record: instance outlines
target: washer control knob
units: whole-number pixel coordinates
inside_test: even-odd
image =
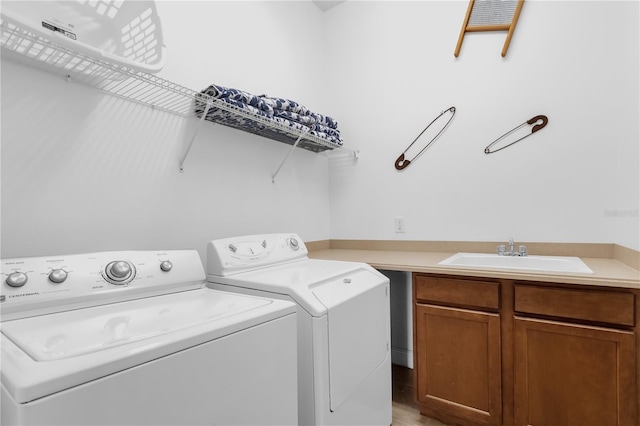
[[[166,261],[162,261],[160,265],[160,269],[165,272],[169,272],[173,267],[173,265],[171,261],[165,260]]]
[[[49,280],[53,283],[58,284],[63,282],[67,279],[68,275],[68,274],[65,270],[61,269],[55,269],[50,272],[49,276]]]
[[[20,287],[24,286],[27,282],[28,278],[26,274],[22,272],[14,272],[10,274],[9,274],[7,278],[6,277],[6,282],[9,286],[14,287]]]
[[[132,266],[128,262],[124,261],[111,261],[105,269],[105,278],[113,284],[120,285],[126,284],[128,280],[132,279],[133,271]]]
[[[114,261],[111,265],[108,271],[112,277],[119,278],[124,278],[131,273],[131,267],[127,262],[123,261]]]
[[[295,251],[299,249],[299,244],[296,238],[289,238],[287,241],[290,248]]]

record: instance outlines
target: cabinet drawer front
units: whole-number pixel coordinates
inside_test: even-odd
[[[425,276],[414,274],[415,295],[417,300],[481,308],[497,310],[500,305],[500,284],[497,282],[474,280],[447,278]]]
[[[606,323],[627,326],[635,326],[634,303],[634,297],[633,293],[597,291],[591,290],[555,288],[516,284],[515,291],[515,311],[520,312],[572,319]]]

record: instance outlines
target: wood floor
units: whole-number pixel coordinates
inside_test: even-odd
[[[420,415],[419,411],[414,401],[414,391],[413,370],[397,365],[392,365],[392,425],[395,426],[447,426],[437,420]]]

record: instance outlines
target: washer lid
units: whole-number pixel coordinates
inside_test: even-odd
[[[2,325],[2,332],[18,346],[36,361],[47,361],[73,357],[143,340],[232,316],[238,313],[258,308],[270,304],[271,300],[248,297],[220,297],[216,294],[208,292],[199,297],[192,297],[191,292],[181,292],[172,297],[161,297],[142,299],[129,302],[84,309],[8,322]]]
[[[1,378],[3,385],[16,402],[23,403],[127,369],[249,328],[294,313],[296,308],[293,303],[225,292],[204,288],[96,307],[3,322],[0,327],[0,349],[2,360]]]

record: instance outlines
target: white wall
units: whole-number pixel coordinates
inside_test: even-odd
[[[336,99],[336,116],[341,117],[345,141],[363,151],[356,168],[331,163],[332,238],[432,240],[477,240],[504,241],[512,236],[518,241],[583,242],[612,242],[640,250],[638,219],[639,165],[638,156],[639,126],[639,2],[591,1],[526,1],[506,58],[500,56],[505,33],[467,33],[458,59],[453,54],[468,2],[464,1],[349,1],[328,12],[327,35],[330,47],[332,97]],[[458,111],[448,130],[418,159],[402,172],[394,169],[394,161],[432,119],[451,105]],[[547,127],[514,146],[495,154],[484,155],[484,147],[513,127],[541,113],[550,118]],[[405,217],[406,234],[394,234],[394,216]]]
[[[178,173],[178,164],[196,122],[128,102],[35,69],[3,60],[1,85],[2,193],[2,257],[11,257],[110,250],[197,248],[203,254],[209,239],[253,233],[298,232],[304,240],[329,239],[329,204],[327,158],[304,150],[295,150],[273,184],[270,176],[289,150],[290,146],[206,122],[186,161],[184,174]],[[299,100],[315,111],[323,112],[320,58],[322,12],[310,2],[157,2],[164,28],[167,63],[160,76],[199,91],[212,83]]]
[[[1,257],[123,249],[196,248],[203,252],[208,239],[251,233],[295,231],[306,241],[341,238],[433,240],[504,240],[511,236],[520,241],[612,242],[640,250],[638,219],[639,197],[638,2],[588,1],[527,1],[506,59],[499,57],[505,34],[467,34],[459,59],[452,56],[468,1],[349,1],[323,13],[309,1],[158,1],[164,29],[167,63],[160,76],[198,90],[214,83],[300,100],[312,109],[337,117],[348,147],[361,149],[360,159],[333,159],[296,149],[273,185],[270,176],[290,146],[206,122],[187,160],[184,175],[176,170],[195,122],[115,98],[33,68],[3,61],[1,83],[2,195],[1,216]],[[450,127],[422,157],[400,173],[392,166],[398,156],[436,114],[452,105],[459,109]],[[503,133],[539,113],[549,116],[548,127],[508,150],[486,157],[482,148]],[[397,235],[393,229],[393,217],[405,216],[407,233]]]

